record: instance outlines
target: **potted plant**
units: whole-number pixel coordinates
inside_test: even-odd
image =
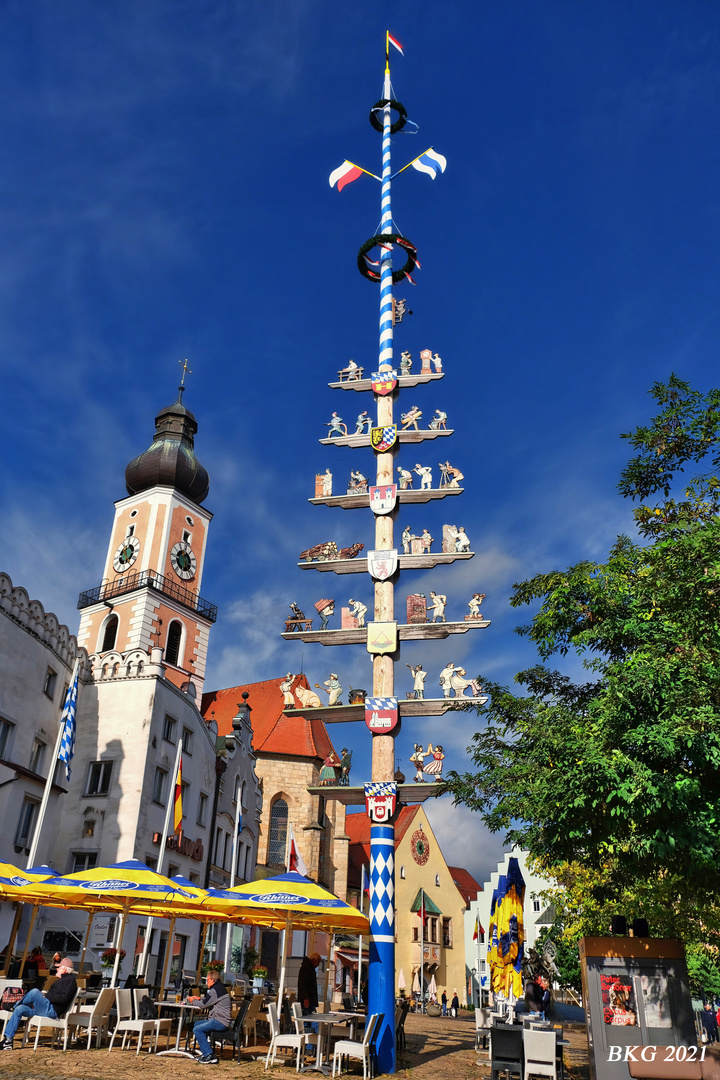
[[[206,966],[208,972],[212,971],[216,972],[219,976],[223,973],[225,964],[223,960],[216,959],[208,962]]]
[[[266,967],[261,965],[257,965],[252,969],[253,987],[253,991],[256,993],[262,993],[264,987],[264,983],[267,977],[268,972]]]
[[[116,957],[118,949],[111,947],[104,951],[101,955],[100,961],[103,968],[109,968],[114,967]],[[122,948],[120,951],[120,965],[126,956],[126,951]]]

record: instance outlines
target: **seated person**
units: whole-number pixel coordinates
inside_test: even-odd
[[[39,945],[33,948],[28,959],[29,962],[35,964],[37,968],[38,975],[45,976],[48,974],[48,970],[46,962],[43,955],[41,946]]]
[[[51,976],[57,974],[57,968],[61,961],[61,955],[59,952],[55,952],[52,961],[49,973]]]
[[[209,1016],[205,1019],[200,1020],[194,1024],[193,1033],[197,1041],[200,1052],[199,1063],[206,1064],[214,1064],[219,1061],[212,1052],[207,1033],[212,1031],[223,1032],[230,1028],[232,1022],[231,1009],[231,999],[217,972],[210,970],[207,976],[208,991],[203,998],[187,998],[191,1002],[199,1002],[204,1006],[210,1006]]]
[[[57,969],[58,980],[48,989],[46,997],[39,989],[32,989],[25,994],[20,1004],[16,1006],[6,1026],[4,1037],[0,1043],[0,1050],[12,1050],[14,1037],[22,1020],[37,1015],[60,1020],[70,1007],[77,993],[77,984],[71,958],[60,959]]]

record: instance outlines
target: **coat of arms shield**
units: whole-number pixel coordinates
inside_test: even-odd
[[[380,515],[389,513],[394,509],[397,498],[397,484],[390,485],[370,486],[370,506],[375,514]]]
[[[384,452],[390,449],[395,443],[397,439],[397,425],[380,426],[371,428],[371,444],[374,450],[378,452]]]
[[[398,552],[397,549],[387,549],[385,550],[376,550],[368,552],[368,570],[371,576],[377,580],[385,580],[392,576],[397,567]]]
[[[392,392],[397,384],[397,372],[393,370],[381,372],[375,372],[371,373],[372,390],[380,396],[384,396]]]
[[[398,703],[395,697],[366,697],[365,702],[365,721],[368,728],[373,734],[389,734],[398,724]]]

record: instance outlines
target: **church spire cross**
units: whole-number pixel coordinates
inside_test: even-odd
[[[178,388],[181,396],[185,388],[184,384],[185,380],[186,374],[191,375],[192,371],[188,366],[188,360],[189,359],[185,358],[184,362],[179,360],[178,362],[182,369],[182,374],[181,383]]]

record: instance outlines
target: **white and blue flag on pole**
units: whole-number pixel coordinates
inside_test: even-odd
[[[76,725],[75,721],[78,689],[79,664],[76,663],[71,683],[68,689],[61,720],[63,731],[57,759],[65,763],[66,769],[67,781],[70,781],[71,771],[70,764],[74,754]]]
[[[433,179],[435,179],[438,171],[444,172],[447,164],[445,157],[435,151],[431,148],[411,163],[412,167],[417,170],[426,173]]]

